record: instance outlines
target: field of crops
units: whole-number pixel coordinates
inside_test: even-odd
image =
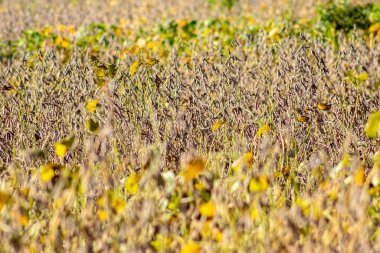
[[[91,0],[0,0],[0,252],[175,252],[188,253],[223,252],[380,252],[380,5],[377,1],[193,0]]]

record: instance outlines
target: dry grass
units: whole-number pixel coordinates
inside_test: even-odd
[[[243,1],[229,13],[202,2],[175,1],[164,3],[132,1],[120,5],[120,1],[84,2],[80,6],[74,1],[59,3],[52,1],[19,2],[4,1],[1,5],[1,39],[13,41],[21,37],[25,28],[39,30],[46,26],[66,25],[57,35],[70,38],[69,24],[78,32],[84,24],[98,23],[119,24],[124,17],[123,35],[107,37],[107,46],[90,45],[81,49],[70,40],[70,47],[45,42],[40,51],[28,51],[24,44],[16,48],[12,59],[2,58],[0,69],[0,252],[157,252],[259,252],[375,252],[380,250],[379,223],[379,182],[380,174],[379,139],[368,139],[364,131],[370,113],[379,110],[380,92],[376,84],[380,78],[380,43],[368,44],[368,39],[359,32],[347,37],[341,36],[339,52],[329,43],[307,33],[302,36],[292,34],[292,27],[284,28],[281,36],[271,36],[275,22],[267,23],[268,16],[277,16],[276,7],[290,8],[281,1],[270,1],[258,8],[256,1]],[[174,19],[180,22],[185,16],[202,21],[216,16],[223,20],[228,13],[230,22],[227,29],[221,24],[201,31],[192,39],[183,36],[172,44],[162,43],[167,37],[153,28],[155,24]],[[143,63],[134,75],[130,75],[130,67],[139,56],[128,51],[134,43],[140,45],[141,60],[151,56],[160,60],[152,68]],[[117,74],[101,77],[90,60],[92,55],[107,63],[117,63]],[[256,24],[266,24],[266,28],[248,37],[249,24],[239,18],[257,9]],[[54,144],[73,134],[76,140],[62,158],[57,156]],[[346,80],[349,72],[369,74],[363,82]],[[297,15],[314,13],[315,2],[311,1]],[[85,124],[90,118],[100,125],[97,132],[91,132]],[[89,112],[85,105],[93,99],[100,99],[95,112]],[[332,106],[324,112],[317,107],[318,102]],[[226,45],[221,44],[232,37],[237,39]],[[153,47],[146,46],[152,40]]]

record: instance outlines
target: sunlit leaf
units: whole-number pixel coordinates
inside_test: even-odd
[[[108,215],[106,210],[101,209],[97,211],[98,218],[102,221],[105,221],[106,220]]]
[[[295,202],[295,204],[301,208],[303,215],[308,216],[310,212],[309,209],[309,205],[306,201],[299,197],[298,197]]]
[[[274,37],[280,34],[280,32],[279,28],[275,27],[269,31],[268,36],[270,37]]]
[[[368,73],[364,72],[362,73],[360,73],[357,77],[359,81],[363,82],[367,80],[368,78]]]
[[[64,48],[68,48],[70,46],[70,42],[65,38],[63,38],[60,44],[61,47]]]
[[[151,58],[147,58],[146,57],[145,62],[149,67],[151,67],[155,65],[159,62],[157,59]]]
[[[303,123],[305,123],[309,121],[310,119],[310,118],[306,116],[301,115],[296,118],[298,122]]]
[[[9,200],[10,200],[11,196],[10,194],[6,192],[0,191],[0,210],[4,207]]]
[[[133,62],[130,68],[130,75],[133,76],[136,72],[141,64],[141,60],[139,59],[138,59],[134,62]]]
[[[99,102],[99,99],[95,99],[90,101],[86,104],[86,107],[87,111],[91,113],[95,112],[96,109]]]
[[[365,180],[365,172],[363,166],[359,166],[354,173],[354,175],[355,181],[358,186],[362,186],[364,184]]]
[[[323,111],[327,111],[331,109],[331,105],[329,104],[322,103],[318,103],[317,106],[318,109]]]
[[[172,239],[170,237],[164,236],[163,235],[159,233],[158,235],[157,233],[155,240],[152,240],[150,243],[150,244],[157,252],[161,252],[164,248],[170,247],[169,246],[172,241]]]
[[[270,126],[267,124],[265,124],[261,126],[258,130],[256,134],[256,137],[259,137],[264,134],[270,131]]]
[[[189,242],[184,246],[183,246],[180,252],[181,253],[199,253],[201,249],[200,245],[194,242]]]
[[[251,216],[252,220],[256,220],[258,216],[258,209],[256,208],[252,208],[251,212]]]
[[[125,202],[122,200],[117,198],[112,201],[112,207],[117,214],[121,213],[123,210],[125,206]]]
[[[28,225],[29,221],[29,217],[26,215],[22,215],[24,214],[17,213],[16,216],[17,221],[23,226],[24,226]]]
[[[249,191],[252,192],[266,191],[268,189],[269,183],[268,178],[265,176],[261,175],[257,178],[252,178],[249,184]]]
[[[374,24],[373,24],[370,26],[368,31],[371,33],[374,33],[379,31],[380,29],[380,23],[376,23]]]
[[[183,166],[185,170],[184,175],[186,180],[189,181],[197,177],[204,169],[206,164],[205,160],[201,156],[195,155],[195,156],[189,159],[183,163]]]
[[[182,28],[186,26],[188,22],[188,19],[183,19],[185,20],[181,20],[178,24],[179,27]]]
[[[40,168],[40,177],[42,181],[42,182],[46,183],[51,181],[55,174],[54,169],[54,165],[50,163],[43,165]]]
[[[218,120],[220,121],[216,121],[213,125],[211,129],[213,133],[215,132],[225,124],[225,121],[223,120]]]
[[[200,204],[199,211],[202,216],[206,217],[211,218],[215,216],[216,209],[215,205],[212,201],[208,201],[210,202],[205,203],[201,205]]]
[[[130,49],[129,48],[129,52],[133,55],[136,55],[139,51],[140,48],[136,45],[132,45]]]
[[[63,158],[72,146],[75,140],[75,136],[70,136],[61,141],[54,144],[55,150],[56,153],[58,157]]]
[[[59,142],[58,142],[54,144],[55,150],[56,153],[58,157],[63,158],[68,150],[68,147],[65,145]]]
[[[98,206],[105,207],[106,205],[106,201],[107,199],[105,195],[103,195],[97,199],[96,203]]]
[[[232,164],[231,168],[235,171],[241,170],[247,168],[251,166],[253,162],[253,154],[252,152],[248,152],[246,153],[240,157]]]
[[[97,68],[96,67],[95,72],[96,77],[101,78],[106,76],[107,72],[108,71],[104,68]]]
[[[139,184],[141,178],[141,174],[137,173],[133,173],[127,178],[125,186],[126,191],[130,194],[136,194],[139,190],[140,189]]]
[[[377,137],[377,133],[379,128],[380,122],[380,111],[373,113],[369,116],[369,117],[365,130],[367,137],[372,138],[372,139]]]

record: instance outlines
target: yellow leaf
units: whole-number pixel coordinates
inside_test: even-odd
[[[95,71],[95,75],[99,78],[105,77],[107,73],[107,70],[104,68],[96,68]]]
[[[181,29],[182,28],[186,26],[188,22],[188,20],[186,19],[183,20],[178,23],[178,25]]]
[[[266,191],[269,185],[268,178],[266,176],[260,175],[258,179],[252,178],[249,184],[249,191],[252,192]]]
[[[181,249],[180,253],[199,253],[201,248],[200,245],[194,242],[189,242]]]
[[[147,48],[151,50],[155,47],[155,44],[151,41],[147,43]]]
[[[64,48],[68,48],[70,46],[70,42],[65,38],[64,37],[61,41],[60,46]]]
[[[122,28],[118,27],[115,29],[115,33],[117,36],[121,36],[123,32]]]
[[[133,76],[136,72],[141,64],[141,60],[139,59],[138,59],[134,62],[133,62],[130,68],[130,75]]]
[[[329,104],[322,103],[318,103],[317,106],[318,109],[323,111],[327,111],[331,109],[331,105]]]
[[[55,42],[56,45],[60,45],[62,41],[62,38],[60,37],[56,37]]]
[[[76,31],[74,27],[73,26],[69,26],[68,28],[67,26],[67,29],[69,33],[70,34],[74,34]]]
[[[66,30],[66,26],[61,24],[59,26],[58,24],[58,29],[60,32],[64,32]]]
[[[268,37],[275,37],[275,36],[280,34],[280,32],[279,28],[276,27],[270,30],[268,35],[270,36]]]
[[[99,99],[95,99],[90,101],[86,104],[86,107],[87,111],[91,113],[95,112],[96,109],[99,102]]]
[[[68,151],[72,146],[75,140],[75,136],[71,136],[61,140],[61,141],[54,144],[55,150],[56,153],[58,157],[63,158],[66,154]]]
[[[40,167],[40,177],[42,181],[46,183],[50,181],[51,181],[55,174],[54,169],[54,165],[50,163],[49,163]]]
[[[363,166],[361,166],[355,171],[354,175],[355,181],[356,182],[358,186],[362,186],[364,184],[365,180],[365,172]]]
[[[189,181],[195,178],[204,170],[206,163],[204,159],[200,156],[195,156],[190,159],[189,159],[185,162],[184,162],[183,166],[185,169],[184,175],[186,180]]]
[[[302,198],[298,197],[295,202],[295,204],[301,208],[303,215],[308,216],[310,212],[309,208],[309,204],[304,200]]]
[[[240,157],[232,164],[231,168],[235,171],[241,170],[247,168],[251,166],[253,162],[253,154],[252,152],[248,152],[246,153]]]
[[[264,134],[270,131],[270,126],[267,124],[263,125],[259,128],[259,129],[256,134],[256,137],[259,137]]]
[[[307,24],[308,20],[306,17],[303,17],[300,21],[301,24]]]
[[[54,144],[55,148],[55,151],[58,157],[63,158],[68,150],[68,147],[65,145],[59,142],[58,142]]]
[[[349,153],[345,153],[342,158],[341,164],[342,168],[346,168],[351,166],[351,157]]]
[[[225,124],[225,121],[223,120],[219,120],[221,121],[217,121],[213,124],[212,129],[211,127],[213,133],[215,132]]]
[[[157,59],[151,58],[147,58],[146,60],[145,58],[145,63],[150,67],[154,66],[155,65],[159,62]]]
[[[252,208],[251,212],[251,216],[252,220],[256,220],[258,216],[258,212],[257,208]]]
[[[361,73],[356,77],[362,82],[363,82],[367,80],[368,78],[368,73],[364,72],[362,73]]]
[[[303,123],[305,123],[309,121],[309,117],[300,115],[300,116],[297,117],[297,121]]]
[[[215,216],[216,208],[215,209],[215,205],[212,201],[208,201],[210,202],[205,203],[201,205],[200,204],[199,211],[203,217],[211,218]]]
[[[150,245],[157,251],[155,252],[162,252],[164,248],[168,248],[170,245],[172,241],[173,240],[169,237],[161,235],[163,234],[158,233],[157,235],[156,233],[155,240],[150,241]]]
[[[132,45],[130,49],[129,48],[129,52],[133,55],[136,55],[138,52],[140,48],[136,45]]]
[[[50,27],[46,27],[42,29],[41,33],[46,37],[50,36],[51,32],[51,28]]]
[[[105,221],[107,218],[107,211],[103,210],[98,210],[97,213],[98,217],[101,221]]]
[[[268,6],[266,3],[262,2],[261,2],[259,6],[260,9],[263,10],[267,8]]]
[[[19,223],[23,226],[24,226],[28,225],[29,219],[29,217],[25,215],[20,214],[16,214],[16,217]]]
[[[380,22],[378,23],[376,23],[370,26],[369,31],[370,33],[374,33],[380,30]]]
[[[380,123],[380,111],[377,112],[373,113],[369,116],[369,117],[365,130],[367,137],[372,138],[376,138]]]
[[[141,174],[135,173],[133,174],[131,174],[126,181],[125,187],[127,192],[130,194],[136,194],[139,190],[140,189],[139,184],[141,178]]]
[[[221,242],[223,239],[223,233],[219,231],[217,231],[215,235],[215,240],[219,242]]]
[[[201,235],[204,240],[205,238],[205,240],[209,238],[212,233],[210,226],[211,226],[211,221],[209,220],[205,222],[203,227],[201,231],[200,232]]]
[[[4,192],[0,191],[0,211],[3,208],[10,198],[11,197],[9,193]]]
[[[105,207],[106,203],[106,197],[103,195],[97,199],[96,203],[98,206]]]
[[[123,210],[125,206],[125,202],[124,204],[123,200],[119,199],[115,199],[114,201],[113,199],[112,206],[113,208],[117,214],[121,213]]]
[[[191,57],[184,57],[183,60],[185,64],[189,64],[191,61]]]

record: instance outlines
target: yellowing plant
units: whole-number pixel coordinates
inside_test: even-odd
[[[88,112],[92,113],[96,111],[97,106],[99,102],[99,99],[95,99],[90,101],[86,104],[86,108]]]
[[[267,124],[263,124],[265,125],[262,125],[259,129],[256,134],[256,137],[259,137],[264,134],[270,131],[270,126]]]
[[[206,217],[211,218],[215,216],[216,210],[215,204],[211,201],[208,202],[203,204],[199,207],[199,212],[200,212],[202,216]]]
[[[131,76],[135,75],[136,72],[141,64],[141,60],[139,59],[138,59],[134,62],[133,62],[130,68],[130,74]]]
[[[54,144],[55,150],[56,153],[58,157],[63,158],[71,147],[72,147],[75,140],[75,136],[70,136],[72,137],[67,137],[67,138],[61,141]]]
[[[235,171],[236,171],[240,170],[245,169],[251,166],[253,162],[253,154],[252,152],[248,152],[246,153],[240,157],[232,164],[231,168]]]
[[[199,253],[201,249],[200,245],[197,243],[193,242],[189,242],[181,249],[180,253]]]
[[[184,174],[186,180],[189,181],[197,177],[205,168],[206,163],[202,156],[198,156],[200,155],[196,155],[192,157],[191,157],[185,161],[184,161],[182,165],[184,168],[185,169]]]
[[[131,174],[127,179],[126,184],[125,182],[125,187],[126,191],[130,194],[136,194],[139,190],[140,188],[139,183],[141,178],[141,174],[137,173],[133,173],[135,174]]]

